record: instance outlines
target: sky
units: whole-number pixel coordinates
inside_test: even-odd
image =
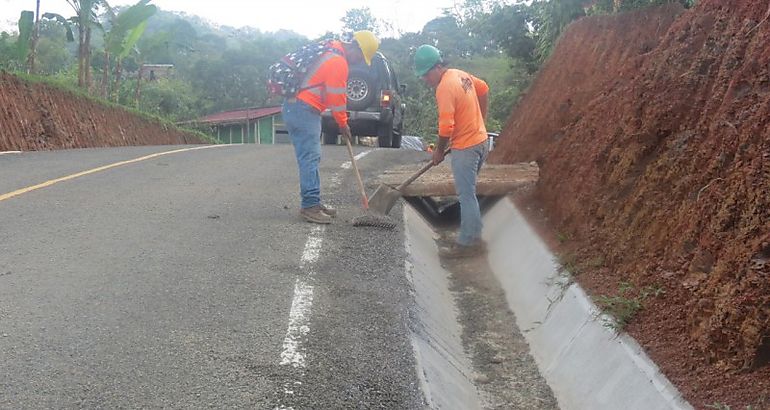
[[[395,37],[400,33],[420,31],[426,22],[442,15],[442,10],[463,3],[458,0],[214,0],[152,0],[153,4],[166,11],[180,11],[199,16],[216,24],[232,26],[237,28],[248,26],[256,28],[264,32],[272,32],[281,29],[291,30],[309,37],[316,37],[329,31],[339,32],[342,18],[347,10],[355,8],[368,7],[374,17],[389,22],[393,27],[393,31],[383,33],[383,37]],[[21,10],[35,10],[36,0],[0,0],[0,30],[15,30]],[[75,13],[65,0],[41,0],[41,13],[53,12],[69,17]],[[110,5],[114,6],[134,4],[137,0],[109,0]]]

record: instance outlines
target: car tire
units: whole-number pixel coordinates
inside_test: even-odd
[[[388,122],[379,126],[378,131],[378,146],[384,148],[388,148],[392,147],[394,135],[392,124]]]
[[[401,128],[400,128],[394,132],[392,136],[391,143],[392,148],[401,148],[402,136]]]
[[[323,144],[328,145],[335,145],[337,144],[337,140],[338,134],[334,133],[326,132],[322,132],[322,140]]]
[[[347,82],[347,109],[350,111],[357,111],[364,110],[370,106],[376,97],[376,92],[378,89],[376,79],[371,76],[367,69],[361,67],[353,66],[350,69]]]

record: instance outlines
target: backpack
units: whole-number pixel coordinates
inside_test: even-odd
[[[329,46],[327,42],[320,42],[306,45],[294,52],[288,54],[269,67],[267,84],[268,94],[271,96],[281,96],[287,98],[293,97],[302,90],[309,88],[317,87],[318,85],[300,88],[310,66],[321,56],[327,52],[332,52],[336,54],[341,55],[340,51]]]

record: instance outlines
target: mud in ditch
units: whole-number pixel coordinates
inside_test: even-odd
[[[473,380],[478,390],[484,409],[510,410],[515,409],[559,409],[558,404],[549,386],[540,374],[536,364],[529,351],[529,347],[521,332],[516,326],[515,317],[508,307],[504,292],[484,257],[455,260],[442,260],[442,265],[450,274],[451,290],[455,296],[455,301],[458,307],[458,318],[462,328],[462,343],[471,360],[474,371]],[[452,235],[445,232],[441,243],[449,242]]]

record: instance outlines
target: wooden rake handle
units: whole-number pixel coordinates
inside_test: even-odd
[[[362,203],[364,210],[368,210],[369,208],[368,198],[366,194],[365,189],[357,166],[352,147],[350,140],[344,137],[342,137],[346,142],[346,143],[352,166],[357,179],[358,186],[362,199]]]

